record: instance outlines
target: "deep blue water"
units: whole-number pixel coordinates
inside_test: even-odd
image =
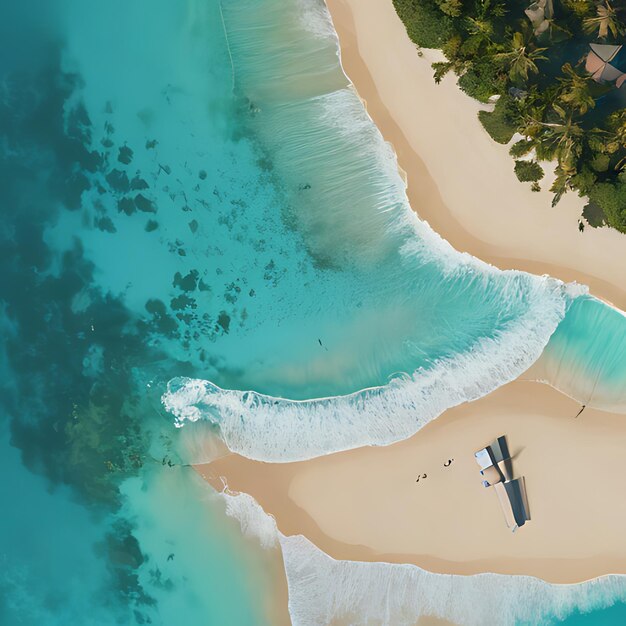
[[[179,251],[164,244],[174,269],[159,282],[159,271],[132,229],[145,233],[154,210],[140,174],[125,167],[133,152],[123,150],[139,113],[123,108],[132,105],[131,90],[146,88],[145,99],[166,102],[169,94],[149,90],[126,60],[130,54],[153,60],[154,77],[165,72],[151,52],[176,33],[192,4],[121,2],[100,5],[63,1],[22,6],[2,2],[0,49],[0,298],[2,341],[0,348],[0,446],[2,515],[0,522],[0,622],[3,626],[88,624],[266,624],[261,598],[273,591],[267,576],[241,544],[241,538],[205,485],[170,452],[171,421],[161,410],[158,387],[181,370],[193,372],[174,318],[163,312],[158,285],[171,289]],[[132,187],[135,204],[120,213],[127,221],[117,236],[104,206],[119,201],[118,189]],[[209,148],[223,133],[212,127],[202,139],[210,154],[203,166],[217,179],[215,160],[227,158],[220,146]],[[214,20],[206,19],[197,39],[207,61],[221,69],[224,55],[209,55]],[[121,272],[140,285],[143,301],[125,297],[110,281]],[[90,73],[81,73],[72,45],[75,39],[92,50]],[[97,85],[103,98],[88,113],[86,85]],[[220,108],[219,89],[215,99],[192,96],[197,109]],[[109,118],[118,109],[119,145],[108,144],[115,132]],[[98,250],[89,243],[91,230],[109,237]],[[70,225],[62,244],[56,245],[64,222]],[[153,153],[143,137],[139,148]],[[189,234],[191,217],[180,225]],[[153,132],[165,144],[165,132]],[[94,182],[100,176],[107,189]]]

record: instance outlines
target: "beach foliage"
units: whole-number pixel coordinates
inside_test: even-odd
[[[496,53],[493,58],[505,67],[512,81],[527,81],[530,74],[539,74],[539,69],[536,62],[548,60],[543,53],[547,48],[539,48],[533,45],[533,39],[530,27],[525,27],[522,32],[514,32],[511,39],[506,42],[504,51]]]
[[[394,0],[394,5],[398,14],[404,23],[410,37],[419,47],[432,48],[441,48],[448,39],[454,35],[454,27],[452,18],[441,11],[438,5],[432,0]]]
[[[458,83],[461,89],[470,96],[484,103],[488,102],[492,95],[504,92],[506,81],[502,73],[496,65],[488,60],[482,61],[478,60],[469,67],[459,78]]]
[[[459,17],[462,13],[463,6],[462,4],[462,0],[435,0],[438,6],[442,12],[452,17]]]
[[[610,0],[606,0],[596,5],[596,15],[583,18],[583,29],[586,34],[595,34],[602,39],[606,39],[610,36],[616,38],[626,32],[626,28],[621,18],[621,13],[622,15],[625,7],[614,7]]]
[[[626,233],[626,181],[621,180],[616,184],[612,184],[604,182],[594,185],[589,194],[590,203],[601,208],[607,224]]]
[[[517,177],[520,182],[536,182],[542,179],[544,175],[544,172],[541,166],[535,161],[529,161],[519,160],[515,162],[514,170]]]
[[[626,48],[612,58],[613,68],[607,75],[592,74],[585,68],[591,44],[626,46],[626,5],[616,0],[555,0],[540,6],[527,0],[392,0],[413,41],[419,46],[440,48],[446,58],[433,64],[434,78],[439,83],[447,74],[454,74],[461,89],[484,104],[499,96],[492,111],[479,111],[479,119],[494,141],[507,145],[516,133],[522,137],[510,147],[518,179],[535,183],[543,177],[542,161],[553,161],[556,176],[551,188],[554,206],[566,192],[573,191],[590,199],[582,215],[592,226],[607,225],[626,232],[626,81],[615,80],[615,71],[626,72]],[[529,154],[533,160],[519,160]]]
[[[493,112],[483,111],[479,111],[479,118],[485,129],[496,142],[503,144],[508,144],[516,131],[516,127],[513,115],[514,115],[510,102],[507,97],[502,97],[496,103]]]

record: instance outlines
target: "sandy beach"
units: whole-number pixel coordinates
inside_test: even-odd
[[[517,269],[590,285],[591,293],[626,310],[626,286],[618,268],[626,266],[626,235],[607,228],[595,229],[588,227],[580,234],[577,221],[586,202],[572,193],[566,194],[556,208],[551,208],[550,177],[547,172],[540,194],[532,192],[529,185],[520,183],[515,176],[508,148],[493,141],[480,124],[476,113],[484,106],[464,94],[456,85],[456,78],[450,74],[438,85],[433,81],[431,63],[442,58],[439,51],[425,50],[420,58],[390,0],[326,0],[340,40],[343,68],[365,102],[369,113],[387,141],[393,145],[408,182],[408,193],[412,208],[458,250],[467,252],[502,269]]]
[[[626,421],[620,416],[587,408],[579,418],[575,418],[579,405],[548,386],[538,383],[516,381],[477,401],[449,410],[410,439],[388,447],[367,447],[297,463],[271,464],[256,462],[231,454],[198,469],[216,488],[222,489],[222,478],[231,490],[249,493],[276,519],[280,530],[287,535],[302,534],[335,559],[413,563],[432,572],[467,574],[486,572],[534,575],[550,582],[567,583],[577,582],[611,573],[626,573],[626,549],[623,543],[623,529],[626,524],[626,502],[618,496],[626,466]],[[508,436],[516,474],[525,476],[532,520],[514,534],[506,526],[495,493],[483,487],[473,453],[503,433]],[[449,468],[443,465],[450,459],[454,459]]]
[[[626,421],[623,416],[588,408],[576,419],[581,405],[547,385],[519,379],[472,403],[449,409],[408,440],[386,447],[366,447],[296,463],[275,464],[256,462],[231,453],[196,468],[216,489],[252,494],[285,535],[302,534],[334,559],[412,563],[435,573],[469,575],[485,572],[532,575],[553,583],[576,583],[612,573],[626,573],[626,551],[622,537],[626,519],[626,502],[618,496],[625,471]],[[431,63],[442,58],[439,51],[426,50],[419,56],[389,0],[326,0],[339,36],[343,66],[385,139],[393,145],[406,178],[412,208],[459,251],[467,252],[502,269],[517,269],[590,285],[591,293],[626,310],[626,284],[617,269],[626,266],[626,236],[607,228],[578,230],[578,219],[586,201],[570,192],[556,208],[551,208],[550,175],[542,182],[542,192],[534,193],[516,179],[507,147],[495,143],[485,132],[476,115],[484,106],[463,94],[450,74],[439,86],[433,81]],[[507,528],[494,491],[483,487],[473,453],[504,433],[508,436],[516,475],[525,476],[532,520],[514,534]],[[421,618],[419,626],[448,624],[434,618]]]

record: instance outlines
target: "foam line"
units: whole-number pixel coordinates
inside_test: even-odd
[[[314,626],[331,623],[332,619],[348,618],[357,624],[371,623],[383,626],[411,626],[422,616],[431,616],[451,621],[460,626],[482,626],[496,623],[500,626],[514,626],[520,623],[541,624],[551,620],[564,618],[575,610],[583,612],[608,606],[619,600],[626,600],[626,586],[622,575],[612,575],[577,584],[552,584],[534,577],[488,573],[468,576],[431,573],[414,565],[334,560],[301,535],[285,536],[277,528],[274,518],[266,514],[252,497],[244,493],[236,495],[223,493],[228,515],[240,521],[244,534],[259,539],[265,547],[281,546],[289,590],[289,612],[294,626]]]
[[[165,408],[175,416],[177,426],[203,419],[219,427],[221,437],[231,450],[252,459],[274,462],[289,462],[368,445],[386,445],[407,438],[448,408],[481,397],[499,386],[516,378],[537,359],[566,310],[566,303],[561,286],[554,280],[552,291],[545,292],[538,284],[535,295],[537,302],[507,330],[491,338],[482,338],[471,350],[448,359],[441,360],[428,369],[419,369],[412,374],[394,379],[386,385],[367,389],[348,395],[300,401],[274,397],[251,391],[225,390],[208,381],[198,379],[182,378],[171,380],[162,399]]]

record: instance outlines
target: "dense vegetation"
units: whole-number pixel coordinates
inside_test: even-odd
[[[572,189],[589,200],[582,214],[591,226],[607,225],[626,233],[626,84],[619,89],[615,80],[598,82],[584,69],[590,43],[609,44],[626,44],[626,3],[622,0],[540,0],[531,4],[525,0],[394,0],[395,7],[413,41],[420,47],[441,48],[447,60],[433,64],[435,82],[439,82],[450,70],[458,76],[459,86],[472,97],[484,102],[499,95],[493,112],[480,112],[481,122],[494,140],[507,145],[517,131],[523,138],[511,145],[510,153],[516,159],[515,171],[521,181],[530,181],[536,190],[543,175],[539,162],[556,161],[556,178],[551,187],[555,206],[565,192]],[[615,68],[626,72],[626,67],[617,56]]]

